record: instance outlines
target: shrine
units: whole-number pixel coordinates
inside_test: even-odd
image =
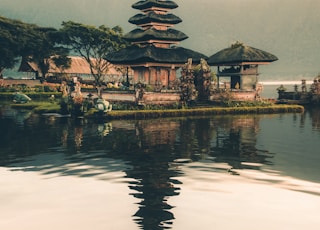
[[[248,46],[240,42],[236,42],[229,47],[222,50],[214,54],[207,60],[209,65],[213,66],[217,66],[217,78],[218,88],[222,88],[231,92],[233,99],[240,100],[256,100],[260,98],[260,94],[262,90],[262,86],[263,85],[259,84],[258,78],[259,74],[258,69],[259,65],[266,65],[279,59],[276,56],[272,54],[262,50]]]
[[[133,30],[124,36],[133,45],[107,56],[107,60],[116,65],[130,66],[134,70],[133,84],[141,83],[147,85],[156,91],[175,89],[175,83],[177,79],[177,70],[181,67],[191,58],[194,64],[199,64],[201,59],[208,59],[205,55],[192,50],[176,46],[182,41],[189,37],[183,33],[171,27],[183,21],[179,17],[169,12],[179,6],[172,1],[143,0],[132,5],[133,8],[142,12],[130,18],[129,22],[138,26],[138,28]]]
[[[262,50],[247,46],[239,42],[237,42],[233,44],[232,43],[231,47],[224,49],[209,57],[208,63],[213,66],[217,66],[217,75],[218,79],[224,77],[230,77],[230,88],[233,89],[250,90],[255,89],[255,86],[258,82],[258,74],[259,76],[258,67],[260,65],[265,65],[277,60],[279,59],[274,55]]]

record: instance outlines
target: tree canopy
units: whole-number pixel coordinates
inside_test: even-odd
[[[59,32],[60,32],[60,43],[64,45],[74,52],[86,59],[90,66],[91,73],[95,80],[96,85],[101,86],[104,74],[106,73],[110,64],[104,59],[108,54],[118,50],[127,46],[127,42],[123,38],[123,31],[121,27],[117,26],[113,28],[110,28],[103,25],[97,27],[74,22],[72,21],[62,22],[62,27]]]
[[[17,20],[7,19],[9,18],[0,17],[0,74],[6,68],[12,68],[17,62],[19,57],[24,55],[30,51],[30,44],[33,42],[31,38],[31,32],[33,25],[27,24]]]
[[[43,76],[45,76],[49,68],[49,64],[47,60],[52,56],[56,56],[57,64],[60,65],[68,65],[68,60],[65,58],[69,51],[56,45],[55,38],[53,35],[57,30],[53,28],[40,27],[36,25],[26,23],[16,20],[0,17],[0,75],[5,68],[13,68],[20,58],[36,62],[41,71]]]
[[[54,62],[57,67],[61,67],[66,68],[70,66],[71,62],[70,58],[68,58],[69,50],[61,46],[57,45],[57,42],[55,34],[59,31],[54,28],[49,28],[39,27],[34,29],[35,33],[34,38],[38,40],[33,45],[33,52],[28,56],[26,58],[33,62],[37,63],[38,66],[41,72],[43,77],[45,78],[48,71],[50,67],[50,59]]]
[[[36,63],[41,71],[44,78],[49,70],[49,60],[53,60],[56,66],[67,68],[70,64],[70,59],[66,56],[71,52],[77,54],[85,58],[89,64],[91,72],[95,80],[96,85],[100,86],[102,82],[102,78],[109,68],[109,64],[104,58],[110,53],[126,47],[128,44],[123,38],[123,32],[122,28],[118,26],[111,28],[102,25],[98,27],[83,24],[70,21],[62,23],[62,28],[58,30],[50,27],[40,27],[36,25],[6,18],[0,16],[0,75],[5,68],[13,68],[19,59],[22,58],[27,61],[31,61]]]

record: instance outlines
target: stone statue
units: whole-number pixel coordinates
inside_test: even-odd
[[[107,101],[103,99],[98,99],[95,106],[96,108],[96,110],[97,108],[99,112],[108,112],[112,110],[112,105]]]
[[[192,62],[192,58],[188,58],[187,63],[185,63],[182,67],[182,72],[189,73],[193,72]]]
[[[256,91],[255,99],[258,100],[262,99],[261,98],[261,94],[263,90],[263,85],[259,83],[257,83],[255,87]]]
[[[192,71],[193,67],[192,69],[192,58],[188,58],[187,65],[187,69],[188,71]]]
[[[74,95],[73,97],[74,103],[79,104],[81,104],[83,101],[83,97],[81,91],[81,84],[78,80],[78,82],[76,82],[75,86]]]
[[[24,103],[28,103],[26,102],[31,101],[31,98],[24,94],[19,92],[18,92],[14,94],[13,102],[16,103],[22,103],[20,104]]]
[[[200,66],[203,73],[206,73],[211,72],[211,68],[210,67],[207,63],[205,59],[201,58],[200,61]]]
[[[68,86],[66,82],[67,81],[62,81],[61,85],[60,86],[60,90],[62,93],[62,97],[68,97]]]

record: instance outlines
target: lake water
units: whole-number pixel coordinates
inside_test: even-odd
[[[307,109],[304,114],[234,115],[146,120],[98,122],[83,119],[77,120],[53,116],[36,115],[26,111],[18,111],[2,106],[0,112],[0,229],[17,230],[58,230],[152,229],[244,229],[248,230],[265,229],[320,229],[320,109]]]
[[[289,92],[294,92],[295,90],[295,85],[299,86],[297,87],[298,91],[301,91],[301,80],[297,80],[295,81],[271,81],[261,82],[261,83],[263,86],[263,90],[261,94],[262,97],[265,98],[277,99],[278,97],[277,88],[281,86],[281,85]],[[306,80],[306,83],[307,91],[310,91],[310,87],[313,82],[312,80]]]

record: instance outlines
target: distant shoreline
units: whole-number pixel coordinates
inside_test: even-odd
[[[297,85],[295,84],[299,85],[301,84],[301,80],[299,81],[260,81],[258,82],[264,85]],[[306,83],[308,85],[313,83],[313,81],[309,80],[307,80]]]

